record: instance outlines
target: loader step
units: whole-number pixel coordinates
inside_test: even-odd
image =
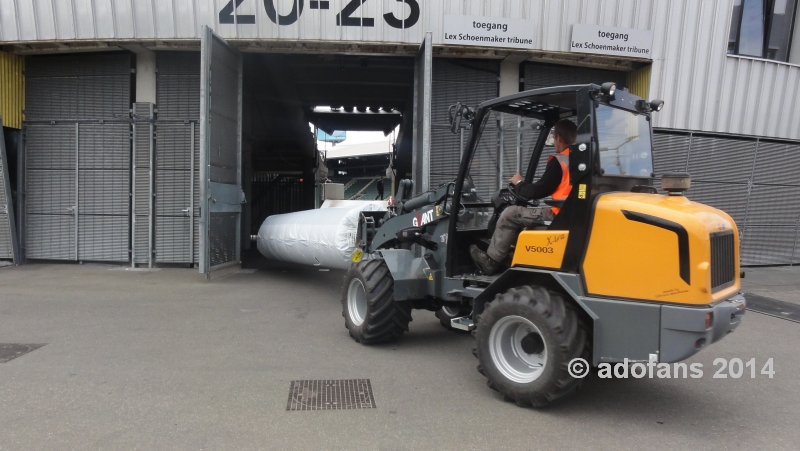
[[[451,319],[451,328],[467,331],[471,331],[475,329],[475,325],[473,320],[469,317],[460,317]]]

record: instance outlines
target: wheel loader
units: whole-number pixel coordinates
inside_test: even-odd
[[[470,132],[455,180],[413,197],[410,180],[402,180],[387,212],[362,212],[351,266],[344,279],[342,302],[345,325],[353,339],[365,345],[395,339],[407,332],[413,308],[432,310],[448,328],[472,331],[478,367],[490,387],[521,406],[543,407],[574,393],[585,379],[574,375],[569,363],[580,358],[593,367],[620,362],[669,363],[684,360],[735,330],[745,313],[745,298],[740,290],[739,237],[734,221],[725,212],[690,200],[685,194],[690,185],[689,173],[664,173],[660,190],[654,184],[651,116],[660,110],[664,102],[644,100],[609,83],[535,89],[487,101],[473,108],[458,103],[450,108],[451,130]],[[531,126],[536,136],[523,180],[532,182],[555,122],[566,118],[577,124],[577,139],[569,148],[570,193],[564,201],[530,200],[518,196],[512,184],[504,188],[497,174],[497,117]],[[505,269],[492,276],[483,275],[468,255],[470,244],[486,249],[501,211],[512,204],[532,208],[561,208],[552,220],[521,231]]]

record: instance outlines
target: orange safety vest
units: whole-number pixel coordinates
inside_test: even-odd
[[[571,187],[569,173],[569,147],[562,152],[558,154],[550,156],[548,159],[548,163],[554,158],[558,160],[562,169],[562,180],[555,192],[551,196],[553,200],[566,200],[571,190]],[[551,210],[554,215],[558,215],[560,208],[556,207],[552,207]]]

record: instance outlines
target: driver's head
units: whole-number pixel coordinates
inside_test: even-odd
[[[561,152],[571,145],[575,143],[577,136],[577,126],[571,121],[567,119],[562,119],[555,124],[554,129],[554,144],[557,152]]]

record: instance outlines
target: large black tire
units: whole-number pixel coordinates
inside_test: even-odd
[[[393,279],[386,264],[383,259],[362,260],[362,261],[352,266],[345,275],[342,297],[343,315],[345,319],[345,326],[354,340],[364,344],[369,344],[393,340],[399,338],[403,333],[408,331],[408,324],[412,320],[410,303],[405,302],[396,302],[393,298]],[[363,299],[358,298],[363,294]]]
[[[488,378],[487,385],[520,406],[544,407],[557,401],[576,391],[583,382],[584,378],[573,378],[568,371],[568,363],[575,358],[582,358],[590,362],[591,342],[586,325],[572,304],[565,301],[561,294],[539,286],[522,286],[497,295],[477,318],[477,327],[473,332],[476,346],[473,352],[479,360],[478,371]]]
[[[471,307],[467,307],[463,306],[459,308],[445,306],[435,311],[435,316],[440,320],[440,324],[447,329],[461,332],[465,332],[460,329],[454,329],[451,324],[451,319],[466,316],[471,313]]]

